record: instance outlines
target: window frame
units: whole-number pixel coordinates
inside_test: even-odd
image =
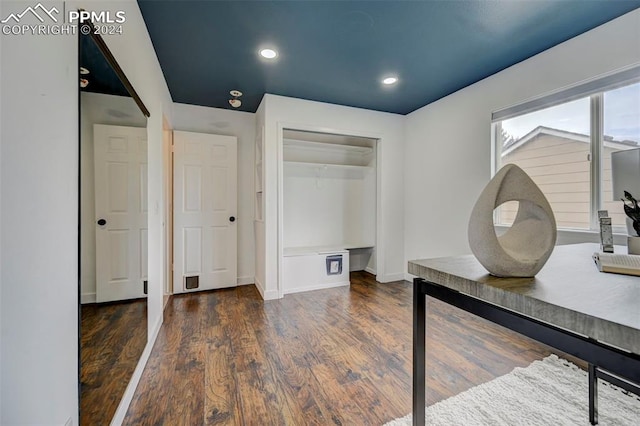
[[[599,225],[597,211],[602,208],[603,198],[602,171],[603,164],[602,159],[604,143],[604,93],[615,89],[632,85],[640,82],[640,65],[635,65],[586,81],[493,112],[491,118],[491,142],[492,146],[491,167],[492,178],[497,173],[501,160],[502,153],[501,138],[502,121],[583,98],[590,97],[590,153],[589,157],[590,167],[590,224],[588,229],[568,228],[558,228],[563,231],[594,232],[599,229]],[[626,234],[626,227],[618,225],[613,227],[614,233]],[[508,225],[497,223],[498,213],[494,213],[494,226],[503,227]]]

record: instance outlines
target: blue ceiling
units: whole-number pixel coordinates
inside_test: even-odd
[[[265,93],[274,94],[402,114],[406,114],[564,41],[639,7],[640,0],[609,0],[391,1],[167,1],[137,0],[145,21],[174,102],[229,109],[230,90],[237,89],[244,93],[240,110],[254,112]],[[274,46],[280,54],[274,62],[268,62],[257,55],[262,46]],[[398,84],[384,87],[380,82],[383,76],[398,75]]]
[[[98,47],[90,36],[80,34],[79,65],[87,69],[90,73],[79,77],[88,80],[88,85],[80,91],[123,96],[130,96],[127,90],[122,82],[111,66],[106,60]]]

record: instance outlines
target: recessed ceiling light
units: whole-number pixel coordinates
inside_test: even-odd
[[[274,58],[278,55],[276,51],[272,49],[267,49],[269,48],[260,50],[260,55],[265,58],[269,59],[273,59]]]
[[[382,83],[386,85],[390,85],[395,84],[398,80],[398,78],[396,77],[387,77],[382,80]]]

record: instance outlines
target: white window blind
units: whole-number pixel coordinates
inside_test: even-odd
[[[492,122],[500,121],[535,111],[589,96],[596,93],[612,90],[617,88],[635,83],[640,81],[640,64],[626,69],[575,85],[525,102],[496,111],[492,113]]]

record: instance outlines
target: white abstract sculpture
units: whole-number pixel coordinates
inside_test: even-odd
[[[556,222],[550,206],[543,193],[525,172],[516,165],[507,164],[499,171],[483,190],[472,211],[468,229],[468,237],[471,250],[480,263],[493,275],[501,277],[533,277],[544,265],[553,251],[557,236]],[[519,201],[519,208],[514,222],[507,232],[498,237],[494,229],[493,216],[494,209],[507,201]]]

